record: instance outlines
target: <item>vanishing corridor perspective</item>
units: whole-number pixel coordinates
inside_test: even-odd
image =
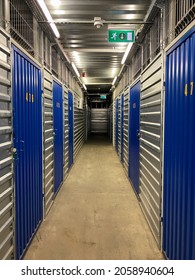
[[[195,113],[195,0],[0,0],[0,260],[46,259],[59,260],[79,259],[102,260],[111,259],[182,260],[195,260],[195,131],[194,127]]]

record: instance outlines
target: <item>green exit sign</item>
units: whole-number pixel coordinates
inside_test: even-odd
[[[110,30],[112,29],[108,30],[108,41],[113,43],[113,42],[117,43],[124,42],[134,42],[135,40],[135,31],[133,30]]]

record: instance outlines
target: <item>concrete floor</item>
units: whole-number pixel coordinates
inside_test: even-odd
[[[25,259],[79,260],[112,260],[116,259],[120,260],[159,259],[164,259],[158,248],[141,210],[137,199],[125,174],[122,166],[117,155],[108,139],[101,136],[93,137],[85,144],[72,168],[68,177],[57,196],[55,200],[54,204],[45,220],[41,225],[24,258]]]

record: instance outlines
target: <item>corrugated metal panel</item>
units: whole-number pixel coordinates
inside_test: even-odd
[[[79,108],[75,106],[74,109],[74,159],[76,158],[79,152],[85,141],[85,110],[83,109],[79,109]]]
[[[45,215],[47,215],[51,207],[53,202],[54,192],[54,143],[53,116],[53,92],[52,94],[53,86],[53,79],[51,71],[44,67],[43,72],[43,136],[44,158],[44,207]]]
[[[195,131],[194,127],[195,113],[195,47],[195,26],[190,30],[168,51],[166,59],[166,84],[165,107],[164,166],[163,224],[163,249],[168,259],[195,259],[195,167]]]
[[[63,106],[63,95],[62,84],[54,78],[53,85],[53,112],[54,132],[54,191],[55,195],[59,190],[59,189],[62,185],[63,181],[63,167],[64,163],[63,152],[64,149],[63,144],[64,137],[63,126],[63,115],[64,111]]]
[[[121,96],[119,96],[118,99],[118,155],[120,159],[121,156]]]
[[[123,142],[124,147],[123,164],[127,175],[128,173],[128,168],[129,164],[128,155],[128,128],[129,122],[128,118],[129,102],[128,103],[129,95],[129,89],[126,89],[124,93],[124,144]]]
[[[113,102],[110,106],[109,111],[109,136],[111,141],[113,141]]]
[[[161,186],[161,161],[162,121],[162,106],[161,102],[162,96],[162,89],[163,85],[162,76],[163,59],[162,54],[159,54],[142,73],[141,78],[141,91],[140,114],[140,190],[141,205],[144,213],[156,240],[159,246],[161,242]]]
[[[121,162],[123,162],[124,156],[124,94],[122,94],[121,97],[120,101],[121,101],[120,117],[121,121],[120,123],[121,131],[121,153],[120,158]]]
[[[68,89],[66,85],[64,85],[64,179],[67,176],[69,167],[69,133],[68,116]]]
[[[113,147],[116,147],[116,101],[114,101],[113,104]]]
[[[91,109],[91,133],[108,133],[108,109],[93,109],[95,108]]]
[[[42,219],[43,209],[42,170],[42,103],[41,80],[41,69],[28,57],[24,53],[13,46],[14,65],[12,74],[13,104],[14,115],[13,122],[14,131],[13,132],[14,145],[17,151],[17,157],[14,161],[15,198],[15,205],[16,237],[16,258],[19,259],[24,255],[26,249],[34,235]]]
[[[11,151],[12,147],[12,118],[11,95],[10,87],[11,85],[11,80],[10,53],[10,38],[8,34],[0,27],[0,259],[12,259],[14,256],[14,243],[13,239],[14,231],[13,233],[14,228],[13,221],[14,216],[13,205],[13,169],[12,162],[13,164],[13,159]]]
[[[88,105],[87,107],[86,105],[86,114],[85,112],[86,116],[86,140],[87,140],[90,134],[91,130],[91,110]]]
[[[74,105],[73,96],[71,92],[68,92],[68,134],[69,132],[68,141],[69,139],[68,148],[68,157],[69,155],[68,161],[68,165],[69,169],[70,169],[73,163],[74,159]]]

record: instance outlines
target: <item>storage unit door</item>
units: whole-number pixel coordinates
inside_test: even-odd
[[[141,74],[140,122],[140,185],[139,183],[140,191],[141,206],[159,247],[161,246],[161,208],[162,186],[161,174],[162,150],[162,105],[163,71],[163,57],[161,52],[148,66]]]
[[[63,104],[62,89],[62,85],[58,84],[54,79],[53,86],[53,105],[54,125],[54,192],[56,193],[59,189],[62,184],[63,180]]]
[[[124,96],[122,93],[121,98],[121,160],[123,163],[124,157]]]
[[[107,134],[108,134],[108,109],[91,109],[91,133],[102,134],[100,133]]]
[[[140,116],[140,82],[137,82],[130,90],[130,96],[129,101],[130,99],[129,109],[130,107],[129,114],[130,114],[129,121],[129,177],[137,194],[139,193],[139,136]]]
[[[128,129],[129,131],[128,126],[128,108],[129,90],[126,90],[124,94],[124,132],[123,147],[124,145],[123,152],[123,163],[126,173],[127,174],[128,174],[129,158],[128,153],[129,155],[128,146]]]
[[[0,259],[14,259],[14,225],[13,196],[13,174],[12,169],[13,157],[11,152],[12,146],[12,123],[11,100],[11,76],[10,72],[11,68],[10,63],[10,39],[8,34],[0,27]]]
[[[44,209],[45,215],[47,215],[53,203],[54,193],[54,143],[53,116],[53,81],[52,74],[49,69],[45,68],[43,70],[43,133],[44,141],[43,139],[44,155]]]
[[[164,162],[164,167],[163,224],[163,249],[168,259],[190,259],[195,260],[195,131],[194,127],[195,121],[195,34],[195,28],[193,28],[168,51],[166,59],[166,82],[165,111]]]
[[[118,154],[118,98],[115,102],[115,147]]]
[[[71,92],[69,92],[68,95],[68,122],[69,128],[68,126],[69,132],[69,168],[71,167],[73,163],[74,145],[74,125],[73,118],[74,114],[73,101],[73,96]]]
[[[64,88],[64,178],[66,177],[68,172],[69,166],[69,131],[68,114],[68,89],[65,85]]]
[[[31,60],[15,47],[13,47],[14,66],[13,69],[13,89],[13,104],[14,146],[17,152],[17,156],[15,159],[15,208],[16,215],[15,219],[16,225],[16,255],[17,259],[20,259],[24,253],[26,248],[31,240],[38,226],[42,219],[43,206],[42,195],[42,107],[41,84],[41,71]]]

